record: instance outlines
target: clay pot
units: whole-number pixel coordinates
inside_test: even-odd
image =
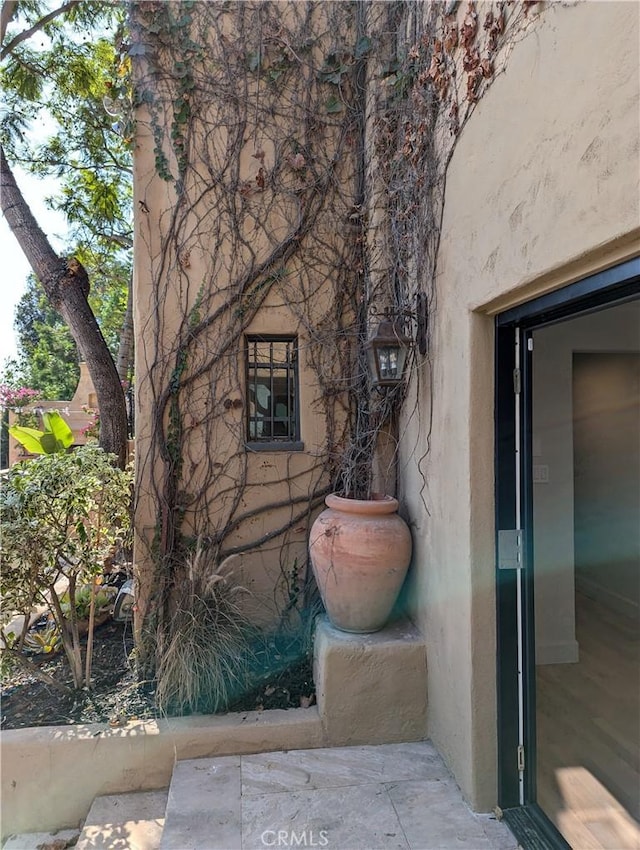
[[[310,538],[310,555],[317,584],[331,623],[340,630],[357,633],[377,632],[387,622],[404,580],[410,562],[412,545],[410,532],[405,522],[397,515],[398,503],[393,497],[381,495],[369,500],[348,499],[332,494],[325,499],[327,507],[318,517],[312,527]]]

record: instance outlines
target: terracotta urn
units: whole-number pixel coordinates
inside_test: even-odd
[[[379,631],[388,620],[405,578],[411,557],[412,543],[408,526],[397,513],[398,501],[391,496],[381,495],[369,500],[349,499],[331,493],[325,500],[327,507],[318,517],[312,527],[310,538],[310,555],[316,581],[330,621],[339,630],[356,633],[365,633]]]

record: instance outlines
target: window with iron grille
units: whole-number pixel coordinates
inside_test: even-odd
[[[291,336],[278,336],[263,335],[246,337],[247,441],[251,447],[263,448],[269,446],[276,448],[303,448],[297,443],[300,439],[298,407],[298,355],[296,338]]]

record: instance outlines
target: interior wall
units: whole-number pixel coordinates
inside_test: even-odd
[[[640,353],[575,353],[573,357],[573,398],[575,478],[575,556],[577,588],[613,609],[637,619],[640,610]],[[636,347],[640,349],[640,315],[636,328]]]
[[[503,302],[518,303],[554,286],[559,286],[637,253],[640,187],[638,81],[639,52],[638,21],[640,10],[637,4],[580,2],[572,5],[548,4],[535,27],[513,47],[505,74],[496,79],[462,132],[448,170],[438,267],[431,317],[432,335],[430,359],[413,391],[419,397],[405,409],[421,411],[401,424],[400,494],[412,525],[414,548],[411,594],[414,617],[426,638],[428,650],[428,730],[474,809],[491,809],[497,801],[497,753],[495,595],[493,314]]]
[[[574,423],[582,419],[594,405],[613,403],[612,384],[606,382],[603,374],[595,384],[590,378],[597,378],[592,368],[581,374],[581,407],[574,409],[574,363],[579,356],[598,357],[597,352],[623,352],[638,349],[640,328],[640,302],[634,302],[534,331],[532,436],[534,476],[533,509],[536,583],[535,598],[536,618],[536,660],[539,665],[578,661],[578,647],[575,637],[575,618],[574,603],[576,558],[574,548]],[[617,426],[623,423],[613,410],[607,420],[616,436],[609,442],[618,444]],[[589,463],[603,455],[601,445],[597,453],[589,456]],[[605,468],[597,482],[601,484],[608,473]],[[625,490],[633,490],[633,484],[624,484]],[[597,396],[594,390],[604,381]],[[588,350],[593,355],[577,355]],[[584,499],[590,499],[591,494],[587,492]]]

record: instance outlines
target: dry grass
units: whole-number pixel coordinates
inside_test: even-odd
[[[158,707],[167,714],[214,713],[225,709],[248,685],[251,653],[250,642],[254,631],[238,603],[238,595],[246,591],[233,582],[233,556],[217,564],[206,549],[200,545],[187,562],[188,580],[184,582],[184,592],[178,602],[170,633],[159,644],[156,696]]]

